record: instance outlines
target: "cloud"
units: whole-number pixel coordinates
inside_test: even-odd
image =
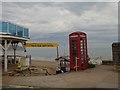
[[[118,5],[116,1],[116,3],[112,3],[108,2],[107,3],[101,2],[65,2],[27,2],[17,3],[3,2],[2,5],[3,9],[2,10],[3,20],[7,20],[30,28],[30,31],[31,41],[54,42],[59,42],[62,46],[65,42],[67,46],[68,44],[68,36],[71,32],[78,31],[82,31],[87,33],[88,37],[88,41],[89,45],[96,47],[103,47],[108,45],[111,46],[111,43],[115,41],[117,41],[118,33]]]
[[[38,33],[38,32],[42,34],[44,33],[63,32],[69,31],[73,31],[76,29],[83,29],[87,30],[91,28],[92,28],[98,32],[100,32],[99,31],[101,27],[101,29],[108,27],[108,28],[117,26],[117,3],[84,3],[82,2],[78,3],[72,2],[74,3],[48,3],[50,2],[42,3],[43,2],[37,3],[29,3],[31,2],[24,3],[26,2],[18,3],[12,3],[8,2],[10,3],[3,3],[3,11],[2,9],[3,15],[3,19],[19,24],[24,25],[30,28],[30,31],[33,33]],[[99,30],[97,30],[98,28]]]
[[[68,30],[73,29],[73,27],[78,27],[78,26],[82,28],[89,28],[93,26],[103,25],[105,25],[103,26],[112,24],[110,25],[116,24],[116,15],[118,14],[113,14],[113,12],[115,12],[116,7],[113,7],[114,4],[109,3],[3,3],[3,18],[11,21],[16,22],[19,24],[25,25],[36,31],[42,32],[44,31],[49,33],[52,32],[58,32],[67,30],[68,27]],[[34,31],[34,30],[31,30],[31,32]],[[61,8],[60,6],[61,4]],[[52,30],[49,30],[50,29]]]

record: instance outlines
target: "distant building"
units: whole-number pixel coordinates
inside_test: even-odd
[[[116,42],[112,44],[112,49],[113,61],[115,68],[116,69],[120,69],[120,42]]]

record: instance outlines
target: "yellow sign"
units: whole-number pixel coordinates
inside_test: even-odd
[[[58,43],[26,43],[26,45],[24,46],[29,47],[58,47],[59,46]]]

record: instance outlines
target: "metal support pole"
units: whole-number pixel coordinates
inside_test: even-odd
[[[14,49],[14,62],[16,65],[16,49]]]
[[[7,72],[7,62],[8,64],[7,57],[7,40],[5,40],[4,44],[5,42],[5,44],[4,57],[4,61],[5,59],[4,64],[4,71]]]
[[[57,59],[59,57],[58,46],[57,47]]]

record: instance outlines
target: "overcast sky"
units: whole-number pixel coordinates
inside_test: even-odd
[[[114,41],[117,41],[118,37],[118,3],[106,2],[108,3],[102,2],[65,2],[67,3],[61,2],[35,2],[37,3],[29,2],[13,3],[7,2],[3,2],[2,5],[2,19],[8,21],[22,25],[28,27],[30,30],[30,41],[33,42],[57,42],[60,44],[60,48],[62,49],[66,49],[66,53],[68,54],[68,37],[70,33],[77,31],[82,31],[87,33],[88,39],[88,43],[89,53],[94,53],[92,52],[96,51],[96,55],[104,55],[108,57],[112,56],[111,55],[111,45]],[[105,49],[109,51],[108,55],[106,50],[106,52],[107,53],[103,54]],[[102,49],[103,49],[103,52],[97,52]]]

